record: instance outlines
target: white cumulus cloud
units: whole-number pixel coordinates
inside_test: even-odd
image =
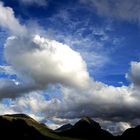
[[[26,32],[26,27],[20,24],[20,23],[15,16],[14,13],[13,9],[9,7],[5,7],[1,1],[0,4],[0,26],[5,27],[3,28],[8,28],[12,33],[20,35],[18,34],[25,34]]]
[[[50,40],[46,38],[41,37],[38,35],[36,35],[32,38],[25,38],[12,37],[8,38],[8,39],[5,45],[5,57],[8,63],[13,66],[14,69],[20,73],[20,75],[30,78],[30,80],[36,84],[44,87],[48,85],[48,84],[52,84],[59,83],[67,86],[71,86],[84,87],[89,83],[90,79],[87,70],[85,61],[84,61],[79,53],[73,50],[68,46],[65,44],[60,43],[54,40]]]

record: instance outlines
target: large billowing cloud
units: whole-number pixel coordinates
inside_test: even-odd
[[[89,84],[90,80],[85,61],[84,61],[79,53],[71,49],[68,45],[60,43],[54,40],[51,40],[47,38],[41,37],[39,35],[29,34],[28,35],[26,27],[22,26],[19,22],[15,17],[12,9],[8,7],[4,7],[1,2],[0,8],[1,12],[0,21],[1,26],[9,29],[14,35],[16,32],[16,36],[9,37],[6,42],[5,45],[4,55],[7,62],[13,68],[21,82],[22,82],[27,86],[15,85],[14,82],[9,80],[9,83],[13,83],[8,85],[9,89],[12,89],[11,85],[13,85],[13,89],[15,89],[15,93],[21,92],[28,92],[34,90],[38,90],[46,88],[48,84],[56,84],[58,83],[67,86],[73,86],[79,88],[85,88]],[[0,89],[2,91],[6,90],[7,86],[3,85]],[[8,97],[14,97],[13,93],[12,95]],[[10,18],[11,24],[9,21]],[[9,95],[9,92],[6,94]],[[5,15],[2,14],[5,13]],[[27,87],[27,91],[26,90]]]
[[[130,21],[134,21],[139,22],[140,20],[139,11],[140,13],[140,1],[136,0],[116,0],[118,1],[110,0],[79,0],[83,3],[87,4],[93,8],[96,8],[98,14],[104,16],[113,17],[124,20]]]
[[[36,95],[30,94],[15,100],[15,106],[12,105],[11,112],[24,112],[34,114],[40,112],[45,116],[43,117],[48,117],[54,121],[55,123],[66,120],[73,120],[76,118],[80,118],[84,116],[88,116],[105,121],[118,122],[123,122],[123,125],[119,125],[124,128],[124,124],[128,126],[128,122],[133,123],[136,119],[140,117],[139,86],[139,70],[140,66],[139,62],[132,62],[130,71],[128,75],[132,82],[129,86],[116,87],[107,85],[103,83],[94,80],[90,78],[85,61],[83,59],[80,54],[72,49],[67,45],[51,39],[37,35],[32,32],[31,34],[27,34],[29,29],[26,27],[21,25],[17,19],[15,18],[13,10],[8,7],[4,7],[2,3],[0,5],[0,10],[2,13],[6,13],[7,18],[3,18],[3,14],[0,14],[0,25],[8,29],[14,34],[6,40],[4,51],[5,59],[10,66],[10,67],[1,66],[0,69],[3,71],[8,68],[12,68],[18,78],[14,81],[10,79],[1,79],[0,94],[0,99],[7,98],[14,98],[25,95],[21,93],[28,93],[34,91],[42,90],[46,89],[49,84],[54,85],[58,84],[60,88],[61,96],[60,94],[61,99],[57,98],[53,98],[47,101],[43,95]],[[11,24],[8,23],[7,17],[11,20]],[[25,111],[31,109],[30,113]],[[2,110],[5,107],[1,106]]]
[[[12,37],[8,38],[8,39],[5,45],[5,57],[8,63],[13,66],[14,69],[21,75],[29,79],[33,83],[42,87],[46,87],[48,84],[52,84],[59,83],[66,86],[84,87],[86,87],[90,80],[89,76],[87,71],[86,64],[78,52],[76,52],[66,45],[58,42],[56,41],[41,37],[39,35],[36,35],[32,38],[26,38]]]
[[[13,98],[23,95],[20,93],[25,93],[30,92],[36,90],[42,90],[47,88],[48,84],[61,84],[65,86],[85,89],[90,82],[90,78],[87,71],[86,64],[78,52],[76,52],[66,45],[58,42],[56,41],[41,37],[38,35],[33,36],[35,37],[28,37],[30,38],[22,37],[9,37],[5,45],[5,60],[6,58],[8,64],[12,66],[13,72],[15,72],[18,77],[20,81],[18,84],[14,83],[18,81],[6,80],[1,80],[1,83],[3,83],[0,88],[0,98]],[[1,66],[1,71],[4,71],[10,73],[8,68],[10,68],[7,66]]]

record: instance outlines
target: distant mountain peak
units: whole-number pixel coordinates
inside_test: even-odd
[[[92,123],[97,124],[98,124],[98,123],[94,121],[94,120],[89,117],[84,117],[79,121],[84,121],[90,124],[94,124]]]
[[[93,120],[89,117],[84,117],[80,120],[85,121],[90,124]]]
[[[60,134],[62,136],[68,136],[74,138],[78,138],[88,140],[96,139],[97,140],[102,139],[100,140],[107,139],[113,139],[112,133],[111,135],[109,132],[108,132],[102,129],[101,128],[99,124],[99,123],[96,122],[89,117],[84,117],[80,120],[74,125],[69,129],[62,131],[58,132],[58,134]]]
[[[98,123],[90,118],[91,117],[84,117],[76,123],[75,126],[80,126],[78,125],[83,126],[87,126],[92,127],[97,129],[101,129],[100,125],[98,124],[100,123]]]

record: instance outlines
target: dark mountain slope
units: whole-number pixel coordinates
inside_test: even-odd
[[[30,117],[24,114],[16,114],[12,115],[6,115],[0,116],[0,137],[7,140],[10,139],[18,140],[20,139],[25,140],[29,139],[34,140],[74,140],[69,138],[63,137],[61,137],[56,134],[55,133],[53,130],[51,130],[44,125],[39,123]]]
[[[91,140],[101,140],[105,139],[109,140],[114,139],[113,135],[106,131],[102,129],[101,128],[99,124],[100,123],[98,123],[87,117],[84,118],[79,121],[70,129],[59,132],[60,135],[72,137],[84,139]]]
[[[5,139],[32,139],[36,140],[40,139],[41,140],[45,140],[45,136],[44,136],[36,129],[31,124],[31,123],[35,123],[37,122],[32,122],[34,121],[30,118],[27,117],[29,116],[20,117],[21,118],[23,119],[19,119],[19,117],[20,116],[16,116],[4,115],[6,116],[1,116],[0,119],[0,136]]]
[[[134,128],[130,128],[125,131],[124,132],[120,137],[117,138],[120,140],[140,140],[140,126],[138,126]]]
[[[20,139],[25,140],[29,139],[30,140],[128,140],[126,139],[133,140],[139,140],[140,138],[140,126],[138,126],[134,128],[127,129],[121,136],[114,136],[108,132],[102,129],[99,124],[88,117],[86,117],[80,120],[74,125],[73,126],[69,124],[65,125],[54,131],[50,129],[46,126],[43,124],[41,124],[36,121],[30,117],[24,114],[16,114],[12,115],[6,115],[0,116],[0,138],[6,140],[11,139],[18,140]]]
[[[59,128],[54,131],[56,132],[61,132],[71,129],[73,126],[71,124],[67,124],[65,125],[64,125]]]

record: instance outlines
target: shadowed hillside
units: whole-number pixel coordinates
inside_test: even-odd
[[[88,117],[86,117],[82,119],[77,122],[74,126],[69,129],[63,130],[62,129],[61,133],[59,129],[59,134],[63,136],[67,136],[76,138],[85,139],[91,140],[96,139],[109,139],[109,140],[114,138],[113,135],[106,131],[102,129],[101,128],[99,124]]]
[[[34,140],[71,140],[70,138],[62,137],[59,136],[54,133],[56,132],[54,132],[48,128],[43,124],[41,124],[36,121],[30,117],[24,114],[15,114],[13,115],[6,115],[0,116],[0,134],[2,138],[7,139],[12,139],[17,140],[21,139],[25,140],[29,139]]]

